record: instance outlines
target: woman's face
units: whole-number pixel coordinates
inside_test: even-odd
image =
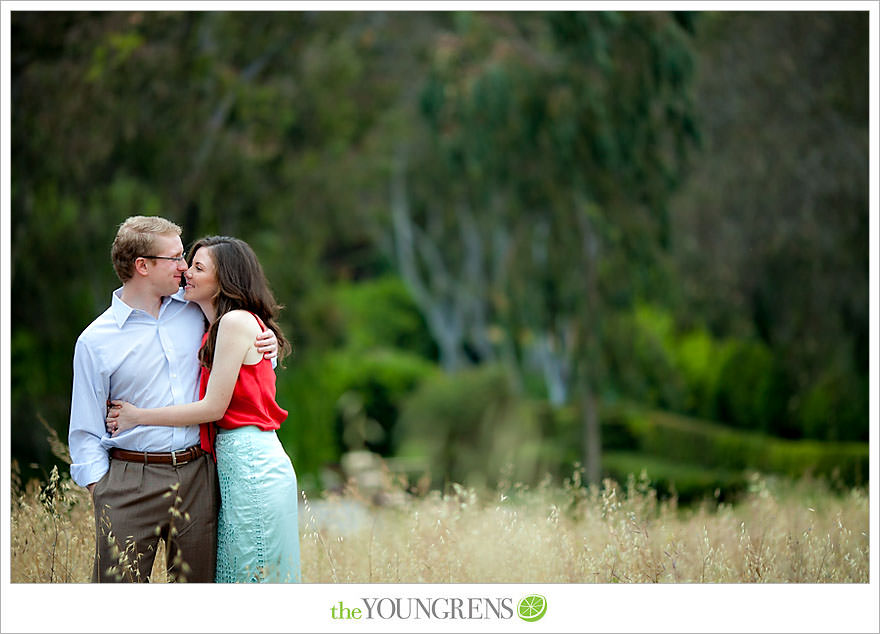
[[[197,302],[211,302],[218,292],[218,286],[215,262],[212,256],[211,247],[201,247],[194,253],[191,265],[184,275],[186,282],[184,296],[186,300]]]

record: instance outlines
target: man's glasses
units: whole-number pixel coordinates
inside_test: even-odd
[[[138,256],[148,259],[157,259],[168,260],[172,261],[177,262],[185,261],[187,253],[185,251],[182,255],[173,257],[167,256],[162,256],[150,255]]]

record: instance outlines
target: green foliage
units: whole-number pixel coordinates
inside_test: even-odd
[[[700,56],[694,83],[695,107],[705,145],[673,203],[675,235],[671,251],[682,317],[704,323],[720,338],[744,339],[753,336],[769,347],[793,393],[790,416],[797,413],[817,384],[827,383],[828,366],[841,365],[834,392],[851,395],[862,410],[866,399],[857,387],[868,377],[869,273],[869,137],[868,25],[866,13],[786,12],[776,13],[722,12],[704,14],[696,31]],[[810,396],[817,410],[808,424],[802,412],[785,435],[802,431],[812,438],[847,438],[829,431],[833,396]],[[853,413],[835,427],[867,433],[867,415]],[[756,407],[745,403],[744,394],[729,394],[728,406],[743,412]],[[754,369],[761,362],[751,353],[741,355],[737,365]],[[773,391],[772,387],[755,379],[757,389]]]
[[[675,495],[680,503],[686,504],[694,503],[707,498],[730,499],[746,489],[748,482],[747,472],[703,466],[667,459],[654,455],[637,452],[617,451],[608,451],[603,454],[603,469],[607,476],[625,484],[632,476],[639,478],[643,472],[652,486],[662,495],[667,496]]]
[[[382,430],[371,439],[365,437],[364,444],[370,449],[383,455],[393,455],[397,449],[395,433],[401,407],[407,396],[424,381],[439,372],[434,365],[417,356],[391,349],[377,349],[369,352],[363,352],[347,350],[335,356],[334,370],[339,379],[338,385],[344,389],[342,395],[355,393],[360,403],[360,411],[349,412],[343,406],[347,404],[337,402],[336,425],[346,449],[360,449],[356,434],[351,440],[346,438],[347,427],[360,423],[357,416],[364,416],[380,425]]]
[[[803,422],[804,433],[809,437],[838,441],[855,441],[868,442],[869,426],[863,423],[868,422],[869,392],[867,378],[854,376],[850,373],[843,372],[836,366],[827,370],[807,393],[800,407],[800,417]]]
[[[298,472],[317,478],[322,467],[329,463],[337,463],[343,451],[365,447],[384,455],[390,455],[396,451],[395,439],[400,407],[406,396],[437,371],[434,365],[418,356],[388,348],[375,348],[368,350],[342,349],[295,358],[289,364],[289,369],[278,373],[278,402],[290,412],[278,435],[293,459]]]
[[[333,387],[321,358],[310,359],[302,355],[295,355],[287,360],[288,369],[277,372],[277,399],[280,405],[288,411],[288,417],[279,430],[278,436],[294,465],[302,488],[312,490],[319,486],[318,480],[321,468],[328,463],[338,462],[339,451],[333,423],[335,411],[335,404],[331,391]]]
[[[716,419],[716,395],[719,390],[721,371],[730,355],[732,347],[730,342],[718,341],[704,328],[698,328],[681,335],[675,348],[676,363],[689,387],[684,409],[700,417],[712,419]]]
[[[303,328],[310,345],[317,348],[342,347],[358,351],[367,350],[374,347],[388,347],[410,352],[428,359],[436,358],[436,350],[421,314],[402,281],[398,277],[389,275],[356,283],[344,282],[315,291],[304,301],[300,311],[303,316]]]
[[[298,348],[288,370],[279,372],[279,393],[292,415],[281,434],[299,469],[312,474],[339,456],[348,416],[364,429],[348,437],[377,438],[375,419],[391,450],[401,399],[431,372],[438,353],[424,326],[429,310],[415,307],[398,280],[389,274],[389,178],[393,156],[403,146],[413,223],[442,257],[419,266],[467,273],[439,281],[437,289],[475,289],[464,314],[484,316],[484,328],[461,329],[505,349],[494,358],[522,359],[528,336],[545,335],[575,375],[588,374],[599,399],[628,398],[749,429],[829,440],[866,440],[868,433],[867,17],[862,13],[472,12],[20,12],[12,14],[11,101],[11,452],[24,464],[45,461],[48,449],[29,422],[41,414],[60,432],[68,424],[72,350],[77,333],[107,306],[116,281],[107,253],[117,225],[131,213],[159,213],[183,225],[185,244],[206,233],[234,234],[252,243],[285,310],[281,322]],[[581,443],[580,416],[530,406],[545,442],[534,453],[569,458]],[[634,433],[612,423],[604,435],[611,446],[629,447]]]
[[[447,482],[465,482],[471,485],[489,484],[502,473],[527,483],[534,481],[543,465],[544,450],[539,421],[533,408],[517,397],[508,373],[499,366],[488,365],[451,374],[438,374],[427,381],[405,402],[398,427],[401,456],[428,458],[435,484]]]
[[[631,328],[635,331],[629,340],[638,367],[637,374],[642,377],[645,384],[642,400],[649,403],[654,403],[663,409],[682,410],[686,405],[688,387],[685,383],[685,378],[676,363],[676,337],[675,328],[671,314],[654,307],[639,303],[633,311]]]
[[[51,422],[52,428],[66,430],[69,414],[69,381],[71,361],[59,355],[45,355],[46,345],[57,345],[57,339],[51,335],[41,338],[28,330],[14,329],[11,335],[9,351],[10,383],[14,390],[12,394],[12,408],[28,412],[25,417],[18,419],[21,423],[18,430],[19,437],[27,441],[34,451],[29,457],[39,466],[35,469],[26,464],[23,470],[26,477],[44,475],[54,464],[64,466],[53,455],[43,426],[37,422],[42,419]]]
[[[788,417],[788,405],[790,393],[781,369],[767,346],[755,341],[737,342],[720,370],[716,395],[716,411],[719,419],[741,428],[758,430],[767,433],[776,433],[789,430],[784,420]]]
[[[433,348],[422,318],[401,281],[392,275],[356,283],[345,282],[317,287],[300,303],[297,312],[301,321],[299,351],[288,363],[289,369],[278,374],[278,399],[291,412],[288,421],[282,428],[280,436],[301,474],[317,487],[323,466],[338,463],[342,452],[366,447],[384,456],[394,455],[397,448],[395,431],[403,401],[421,382],[437,371],[429,359]]]
[[[635,438],[640,451],[670,460],[730,471],[752,469],[767,473],[777,473],[796,478],[808,475],[837,479],[846,484],[864,485],[868,480],[868,445],[864,443],[837,443],[808,440],[785,440],[753,432],[746,432],[710,422],[663,412],[622,407],[606,415],[616,416]]]
[[[628,398],[651,404],[659,408],[711,418],[716,418],[716,397],[719,389],[720,372],[731,352],[734,342],[715,339],[705,328],[696,327],[683,332],[675,325],[673,313],[654,305],[639,303],[630,311],[619,310],[607,329],[607,349],[611,364],[612,383],[616,385],[616,391]]]
[[[768,345],[752,338],[715,337],[703,326],[693,324],[687,329],[678,327],[671,312],[654,305],[640,303],[631,311],[618,311],[606,329],[606,350],[609,360],[611,396],[620,396],[662,409],[726,423],[734,427],[791,439],[804,438],[833,441],[866,441],[868,431],[868,399],[866,379],[841,364],[833,364],[809,389],[799,393],[784,359]]]

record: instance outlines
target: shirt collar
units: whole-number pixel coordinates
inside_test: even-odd
[[[163,303],[169,300],[175,300],[184,303],[188,303],[188,300],[185,300],[183,297],[185,290],[182,286],[175,294],[168,296],[163,299]]]
[[[111,307],[114,319],[118,327],[122,328],[128,318],[134,309],[125,303],[121,298],[123,286],[113,292]],[[184,288],[180,288],[175,294],[163,298],[162,306],[173,300],[186,304],[187,300],[183,299]]]
[[[118,328],[122,328],[129,315],[134,310],[121,299],[123,288],[122,286],[113,292],[112,297],[111,309]]]

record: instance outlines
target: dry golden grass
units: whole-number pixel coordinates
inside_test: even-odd
[[[94,551],[94,522],[91,505],[86,491],[75,486],[66,478],[59,478],[56,468],[49,483],[40,484],[34,479],[22,490],[17,485],[13,464],[13,490],[11,496],[10,536],[11,582],[63,583],[89,581]]]
[[[41,483],[33,479],[22,488],[17,476],[17,467],[13,462],[10,526],[11,582],[58,583],[90,582],[94,558],[95,530],[94,511],[88,491],[72,483],[69,477],[61,476],[54,466],[48,482]],[[156,582],[166,582],[164,543],[160,540],[150,579]],[[133,544],[121,544],[122,548],[117,548],[120,568],[130,570],[136,578],[137,573],[132,561]]]
[[[578,474],[561,486],[547,482],[535,488],[506,484],[482,493],[453,484],[447,491],[414,495],[387,484],[381,505],[373,504],[353,488],[313,501],[305,498],[300,510],[303,582],[312,583],[713,583],[767,582],[774,583],[867,583],[869,579],[869,500],[866,490],[854,489],[839,495],[816,481],[788,484],[754,476],[750,492],[736,505],[708,503],[680,510],[674,501],[660,501],[645,480],[631,479],[624,487],[606,480],[602,487],[581,487]],[[13,494],[11,521],[11,582],[86,582],[90,580],[94,542],[94,521],[88,493],[57,475],[41,487],[35,482]],[[166,581],[160,551],[152,580]]]
[[[867,492],[858,488],[837,496],[820,483],[774,484],[755,475],[749,494],[739,504],[706,504],[690,509],[678,509],[674,501],[660,501],[645,480],[632,479],[623,487],[607,480],[602,487],[581,487],[577,476],[560,488],[545,484],[533,489],[517,485],[482,494],[453,484],[446,496],[435,492],[385,508],[369,508],[360,526],[321,529],[321,515],[337,505],[338,516],[357,508],[356,493],[331,497],[315,509],[305,505],[302,536],[304,580],[315,582],[384,583],[604,583],[869,582],[869,501]]]

